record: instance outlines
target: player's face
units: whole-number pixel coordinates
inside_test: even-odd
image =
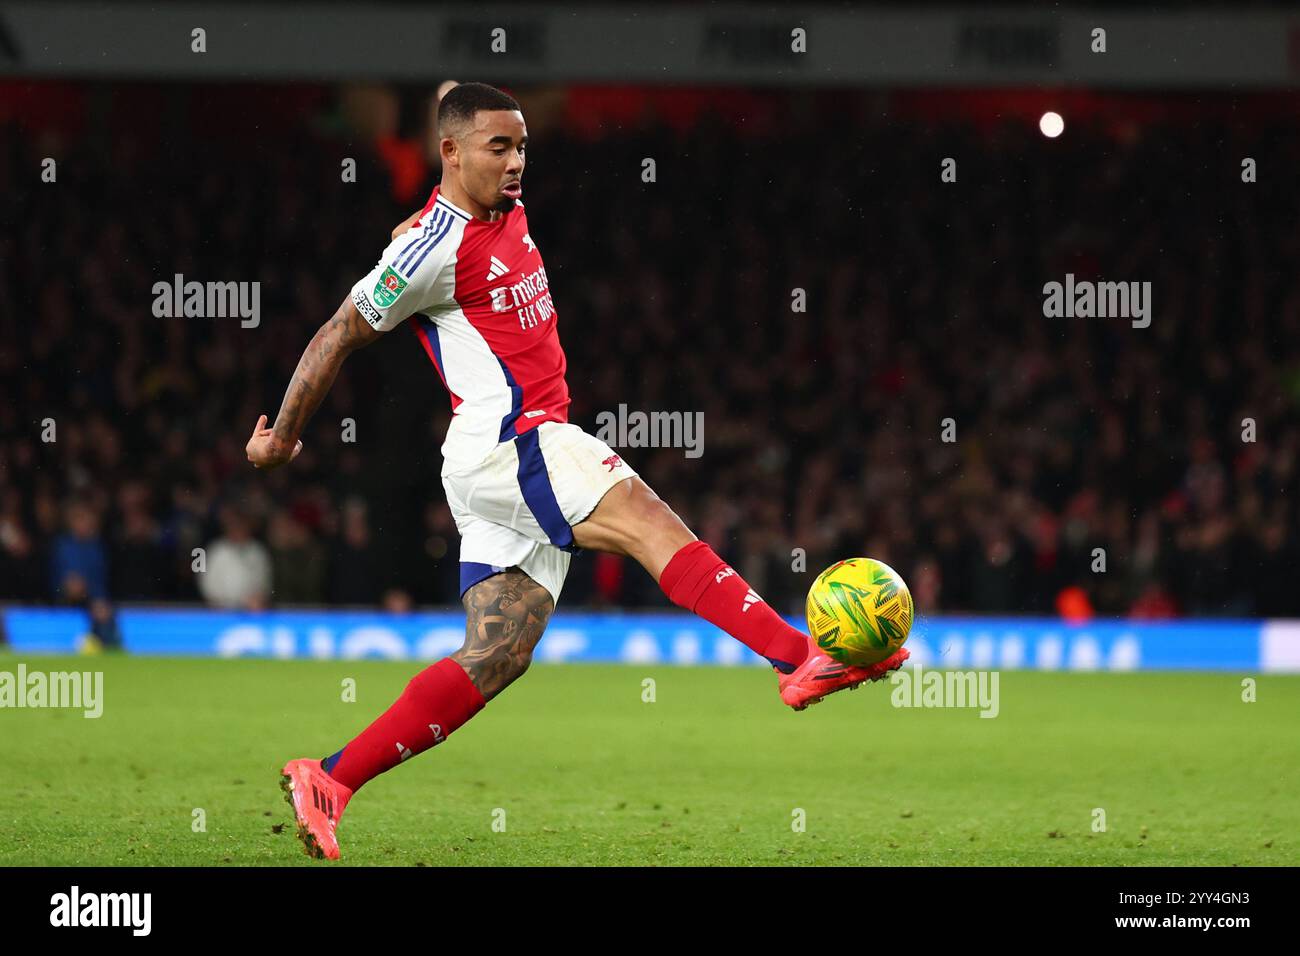
[[[461,153],[461,184],[470,197],[486,208],[508,213],[522,195],[521,178],[525,163],[525,148],[528,138],[522,114],[518,111],[495,110],[476,112],[473,130],[463,138]]]

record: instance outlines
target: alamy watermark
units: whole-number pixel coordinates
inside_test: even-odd
[[[1150,281],[1128,282],[1076,280],[1073,273],[1067,273],[1064,282],[1050,281],[1043,286],[1043,315],[1048,318],[1103,318],[1114,317],[1131,318],[1132,328],[1147,328],[1151,323],[1152,285]]]
[[[686,458],[698,458],[703,454],[704,429],[702,412],[635,411],[629,412],[626,403],[620,403],[616,412],[602,411],[596,415],[597,429],[595,436],[613,448],[684,448]]]
[[[152,310],[155,317],[185,317],[216,318],[239,317],[242,328],[256,328],[260,323],[260,281],[228,282],[213,282],[185,281],[183,274],[176,273],[171,282],[161,281],[155,283],[152,288],[154,299]]]
[[[82,709],[84,718],[97,719],[103,714],[103,672],[54,672],[28,671],[26,664],[19,664],[16,672],[0,671],[0,708],[63,708]]]
[[[68,893],[56,893],[51,898],[50,925],[54,927],[119,927],[130,928],[134,936],[149,936],[151,931],[152,894],[148,892],[97,893],[82,892],[79,886],[73,885]]]
[[[894,688],[891,694],[891,705],[897,708],[980,708],[980,718],[995,718],[1000,711],[999,686],[999,671],[925,671],[918,662],[913,668],[896,670],[889,679]]]

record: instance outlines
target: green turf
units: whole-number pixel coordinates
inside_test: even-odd
[[[889,684],[874,684],[796,715],[777,701],[774,676],[762,670],[660,666],[537,666],[446,743],[373,781],[354,799],[340,829],[345,864],[490,864],[1259,865],[1300,863],[1300,677],[1260,676],[1255,704],[1241,701],[1241,675],[1002,673],[999,717],[982,720],[975,711],[891,708]],[[277,784],[284,759],[332,752],[394,698],[418,666],[409,663],[95,658],[22,658],[32,670],[103,669],[105,706],[98,721],[60,710],[0,709],[0,865],[322,865],[302,855]],[[342,680],[356,679],[357,702],[341,701]],[[1107,832],[1092,832],[1094,807],[1105,809]],[[642,680],[655,679],[656,702],[642,702]],[[791,829],[795,807],[806,812],[806,832]],[[192,828],[195,807],[206,812],[206,833]],[[15,671],[19,659],[0,655],[0,670]],[[505,832],[492,829],[497,808],[505,811]]]

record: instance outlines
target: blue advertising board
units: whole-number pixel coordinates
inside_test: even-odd
[[[919,618],[908,642],[914,661],[928,667],[991,669],[1300,671],[1300,621],[1220,620],[1141,621],[1105,620],[1075,626],[1055,619],[936,616]],[[140,655],[344,659],[371,658],[432,660],[456,650],[463,642],[464,612],[442,611],[396,614],[367,611],[301,611],[231,612],[197,608],[165,609],[130,608],[118,611],[118,623],[126,651]],[[540,662],[608,662],[759,666],[765,661],[720,630],[688,614],[671,612],[594,613],[560,608],[549,626],[534,656]],[[75,609],[13,608],[0,611],[11,651],[29,654],[76,653],[89,629],[86,614]]]

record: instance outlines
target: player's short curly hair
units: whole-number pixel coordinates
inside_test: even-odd
[[[498,110],[517,111],[521,109],[517,101],[507,93],[487,84],[476,82],[467,82],[455,86],[444,95],[439,106],[437,120],[439,136],[452,136],[463,124],[472,123],[475,114],[481,110]]]

